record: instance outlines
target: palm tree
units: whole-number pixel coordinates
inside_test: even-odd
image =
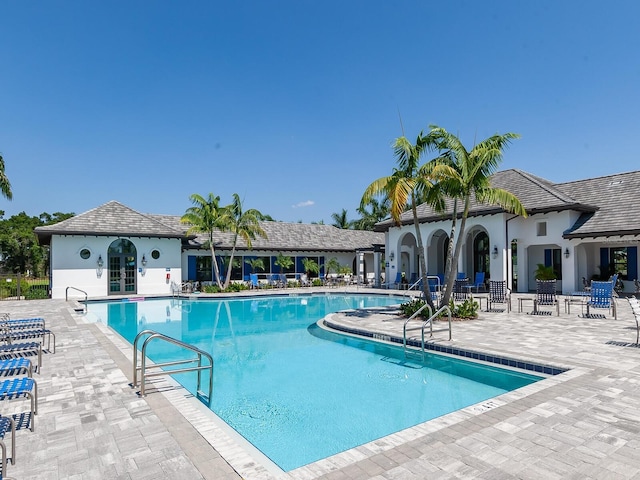
[[[333,213],[331,216],[334,222],[333,225],[334,226],[341,229],[349,229],[353,226],[353,222],[347,219],[347,210],[343,209],[340,213]]]
[[[371,183],[364,192],[360,205],[362,210],[370,200],[376,196],[383,195],[389,200],[391,217],[395,221],[396,225],[400,225],[400,217],[408,205],[412,213],[418,247],[418,254],[421,273],[424,297],[431,308],[435,308],[431,296],[428,282],[426,278],[427,271],[421,232],[419,226],[417,212],[417,199],[426,199],[437,208],[441,208],[442,202],[437,190],[429,177],[420,172],[419,163],[420,157],[434,145],[421,132],[418,136],[414,145],[404,136],[397,138],[393,145],[398,167],[393,169],[392,175],[380,178]]]
[[[263,216],[258,210],[252,209],[243,212],[242,203],[238,194],[234,192],[232,203],[224,208],[221,218],[221,230],[231,232],[233,236],[232,247],[229,264],[233,266],[233,261],[236,249],[238,238],[241,237],[245,242],[249,251],[252,247],[252,241],[258,236],[267,239],[267,235],[258,222]],[[231,268],[228,267],[224,284],[224,289],[228,288],[231,277]]]
[[[214,232],[220,230],[221,224],[222,209],[219,205],[220,197],[209,193],[207,199],[198,194],[191,194],[190,199],[194,205],[188,209],[185,214],[181,217],[181,222],[190,225],[186,234],[199,233],[206,234],[208,238],[207,242],[211,252],[212,265],[218,287],[222,289],[220,278],[220,274],[215,254]]]
[[[489,180],[502,161],[503,151],[512,140],[519,138],[519,134],[509,133],[502,135],[495,134],[475,146],[468,152],[458,137],[437,126],[431,126],[426,141],[439,149],[443,153],[423,168],[422,173],[436,179],[443,192],[454,200],[454,207],[452,215],[452,227],[449,242],[445,275],[445,286],[441,306],[449,303],[454,282],[453,266],[457,265],[461,250],[467,217],[473,199],[481,203],[501,206],[505,211],[526,217],[526,211],[516,196],[506,190],[492,187]],[[457,200],[462,203],[462,210],[458,238],[454,238],[457,219]]]
[[[265,267],[264,266],[264,262],[263,258],[254,258],[252,259],[245,259],[245,263],[247,263],[251,268],[251,273],[255,273],[256,269],[260,269],[260,270],[264,271]]]
[[[390,200],[386,197],[380,200],[372,198],[363,206],[359,206],[357,210],[361,217],[358,221],[354,222],[356,228],[362,230],[367,230],[372,231],[375,224],[383,220],[389,216],[390,206]]]
[[[275,265],[280,267],[280,274],[284,274],[286,269],[290,268],[293,264],[293,259],[289,256],[284,255],[280,252],[277,256],[276,260],[274,262]]]
[[[302,264],[306,274],[307,274],[308,278],[310,278],[310,274],[313,273],[318,273],[320,269],[320,267],[317,262],[313,259],[310,259],[305,257],[301,261]]]
[[[5,173],[5,165],[3,157],[0,154],[0,192],[7,200],[12,200],[12,195],[11,186],[9,181]]]

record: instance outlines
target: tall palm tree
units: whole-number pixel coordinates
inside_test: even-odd
[[[390,206],[389,198],[385,197],[380,200],[376,198],[371,198],[364,206],[360,206],[356,209],[361,216],[361,219],[355,222],[355,228],[362,230],[373,230],[375,224],[383,220],[389,216]]]
[[[207,199],[198,194],[193,194],[189,197],[193,204],[181,218],[181,222],[190,225],[186,234],[199,233],[206,234],[208,238],[207,242],[211,252],[212,265],[215,275],[215,279],[218,287],[222,289],[218,264],[216,260],[215,251],[214,232],[219,231],[222,224],[221,217],[223,212],[223,208],[219,206],[220,197],[209,193]]]
[[[233,265],[233,261],[239,236],[244,240],[249,250],[252,248],[252,241],[258,236],[267,239],[267,234],[261,227],[259,221],[263,216],[258,210],[254,209],[243,211],[242,201],[237,193],[234,193],[232,203],[224,208],[221,218],[221,230],[232,232],[233,238],[229,265]],[[226,274],[224,285],[224,289],[228,288],[230,281],[232,268],[228,268]]]
[[[7,200],[12,200],[12,195],[11,186],[8,178],[5,173],[5,163],[3,158],[0,154],[0,192]]]
[[[417,199],[428,199],[435,207],[440,207],[441,201],[438,195],[438,191],[429,177],[420,172],[420,157],[433,146],[421,133],[418,136],[414,145],[407,138],[403,136],[396,139],[393,146],[398,168],[394,168],[392,175],[380,178],[371,183],[365,190],[359,207],[364,209],[370,199],[380,195],[386,196],[390,203],[390,214],[396,225],[400,225],[400,217],[408,205],[412,213],[418,247],[418,253],[424,296],[431,308],[435,309],[426,277],[427,271],[421,232],[419,226],[417,212]]]
[[[516,196],[506,190],[492,187],[490,183],[490,178],[502,161],[503,151],[513,140],[519,138],[519,134],[509,133],[501,135],[496,134],[477,144],[468,152],[458,137],[437,126],[431,126],[427,141],[438,148],[442,153],[422,169],[422,173],[436,179],[443,192],[454,200],[454,207],[452,217],[452,226],[448,249],[445,286],[441,306],[449,303],[455,279],[453,266],[458,264],[466,223],[472,200],[482,203],[501,206],[505,211],[526,217],[526,211]],[[462,205],[458,237],[455,233],[458,214],[457,209],[458,199]]]
[[[341,229],[349,229],[353,226],[353,222],[347,219],[347,213],[346,209],[342,209],[341,213],[333,213],[331,216],[334,222],[333,225],[334,226]]]

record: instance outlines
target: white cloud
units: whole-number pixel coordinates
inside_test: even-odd
[[[300,202],[296,204],[292,205],[292,208],[299,208],[312,206],[316,203],[315,202],[311,200],[307,200],[307,201]]]

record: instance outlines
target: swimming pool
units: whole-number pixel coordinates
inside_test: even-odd
[[[90,312],[131,342],[139,330],[152,329],[194,345],[213,354],[215,365],[212,410],[282,469],[287,471],[493,397],[536,381],[542,377],[430,354],[423,364],[405,361],[401,348],[326,332],[315,323],[329,313],[341,310],[394,304],[405,300],[397,297],[354,294],[350,295],[316,295],[192,301],[171,299],[122,302],[95,303],[90,306]],[[157,362],[175,359],[175,348],[159,348],[159,344],[150,344],[149,357]],[[190,392],[195,390],[195,375],[175,375]]]

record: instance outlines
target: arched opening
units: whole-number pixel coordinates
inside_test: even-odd
[[[118,239],[110,244],[108,251],[109,289],[108,294],[129,294],[137,292],[136,280],[137,258],[137,253],[135,245],[129,240],[125,239]]]

